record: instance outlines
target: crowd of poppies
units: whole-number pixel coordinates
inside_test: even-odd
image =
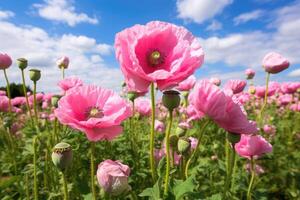
[[[262,66],[266,74],[266,85],[260,86],[254,84],[255,70],[248,68],[245,72],[245,76],[222,84],[218,77],[197,80],[193,73],[204,63],[205,54],[197,38],[184,28],[166,22],[154,21],[144,25],[136,25],[119,32],[115,39],[115,53],[125,80],[120,94],[100,86],[85,84],[80,78],[64,75],[69,66],[69,58],[65,56],[56,61],[63,78],[57,84],[61,91],[59,94],[37,93],[38,81],[43,77],[43,73],[37,69],[29,69],[29,75],[34,87],[32,92],[27,91],[24,77],[29,63],[24,57],[16,60],[23,86],[23,96],[11,98],[7,69],[12,65],[12,58],[4,53],[0,53],[0,68],[4,73],[8,89],[0,91],[1,138],[0,197],[4,199],[138,199],[251,199],[259,197],[255,190],[259,191],[260,176],[265,173],[264,166],[259,164],[271,162],[276,156],[270,155],[268,162],[259,161],[273,152],[280,136],[288,141],[286,148],[291,150],[281,153],[288,154],[294,149],[299,148],[300,130],[299,124],[300,114],[300,82],[270,82],[270,75],[279,73],[290,66],[289,61],[279,53],[271,52],[263,57]],[[221,182],[209,190],[204,188],[205,181],[200,178],[201,168],[205,158],[223,163],[210,163],[210,168],[218,168],[218,178]],[[282,194],[284,199],[289,195],[295,198],[300,197],[300,187],[295,185],[291,194]],[[242,186],[245,180],[238,181],[238,168],[246,175],[246,187]],[[300,173],[296,168],[292,180],[299,181]],[[284,121],[289,129],[283,129],[277,121]],[[235,191],[235,187],[244,187],[244,190]],[[209,184],[214,184],[217,180],[210,180]],[[283,135],[279,130],[288,132]],[[272,172],[265,175],[272,177]],[[268,197],[273,198],[271,191]]]

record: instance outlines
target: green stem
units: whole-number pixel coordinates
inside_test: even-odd
[[[65,171],[63,171],[62,173],[61,171],[63,180],[64,194],[64,200],[68,200],[68,190],[66,178]]]
[[[27,93],[26,86],[24,71],[22,68],[21,72],[22,76],[22,80],[23,92],[26,100],[26,104],[27,110],[29,113],[30,118],[33,125],[33,119],[30,107]]]
[[[65,77],[65,68],[64,67],[60,68],[62,69],[62,79],[66,78]]]
[[[37,177],[37,158],[36,151],[37,141],[37,137],[36,135],[33,139],[33,147],[34,153],[33,158],[34,172],[33,170],[34,182],[34,200],[38,200],[38,192]]]
[[[30,194],[29,190],[30,186],[29,185],[29,180],[27,172],[25,175],[26,192],[26,200],[30,200]]]
[[[201,128],[198,138],[198,142],[196,147],[189,159],[187,160],[185,168],[185,178],[189,177],[188,176],[188,170],[191,163],[191,162],[198,151],[200,145],[204,132],[210,121],[211,120],[207,120],[203,125]]]
[[[91,165],[90,168],[91,183],[92,195],[92,199],[95,200],[96,200],[96,192],[95,188],[94,173],[95,172],[94,167],[94,157],[95,147],[95,143],[93,142],[91,142],[90,151],[91,149],[90,164]]]
[[[165,139],[166,157],[166,171],[165,175],[164,190],[164,195],[167,196],[168,192],[169,181],[170,167],[170,135],[173,119],[173,110],[169,110],[169,121],[168,126],[166,132]]]
[[[251,192],[254,181],[255,175],[255,162],[253,157],[251,157],[251,166],[250,164],[251,168],[250,166],[251,174],[251,178],[248,189],[247,194],[247,200],[251,200]]]
[[[269,85],[270,73],[267,73],[266,80],[266,87],[264,99],[264,102],[260,112],[259,119],[259,125],[262,126],[263,113],[265,108],[267,104],[268,90]]]
[[[151,116],[151,122],[150,139],[150,165],[151,173],[153,181],[154,183],[156,180],[155,166],[154,151],[154,143],[155,119],[155,92],[154,83],[151,83],[151,109],[152,107]]]
[[[10,86],[10,85],[6,71],[6,69],[3,69],[6,82],[7,88],[7,96],[9,99],[9,113],[13,112],[12,111],[11,97]]]
[[[38,115],[37,106],[36,91],[36,86],[37,84],[35,80],[34,82],[34,89],[33,93],[34,97],[34,109],[35,119],[36,127],[38,127]]]
[[[224,194],[225,194],[230,190],[232,178],[233,171],[235,162],[236,156],[235,150],[232,148],[230,148],[230,155],[228,165],[229,165],[228,168],[228,172],[226,176],[225,184],[224,189]]]

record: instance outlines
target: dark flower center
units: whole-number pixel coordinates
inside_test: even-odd
[[[104,115],[103,110],[96,107],[92,107],[92,109],[91,107],[87,113],[87,118],[100,118],[104,117]]]
[[[152,67],[156,67],[164,63],[165,57],[160,51],[156,50],[153,50],[149,52],[147,57],[148,59],[149,66],[150,64]]]

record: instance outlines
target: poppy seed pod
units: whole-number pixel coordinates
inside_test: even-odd
[[[178,142],[179,139],[177,135],[171,135],[170,138],[170,144],[171,148],[175,151],[177,150],[177,146]]]
[[[23,70],[24,70],[26,67],[27,69],[28,63],[27,59],[23,58],[19,58],[18,60],[17,58],[17,64],[20,69]]]
[[[191,146],[191,140],[190,142],[189,138],[182,137],[184,138],[180,138],[178,141],[178,150],[180,154],[184,154],[188,152],[190,150]]]
[[[40,79],[41,75],[41,74],[40,70],[34,69],[30,69],[29,72],[30,79],[34,82],[36,82]]]
[[[129,91],[127,94],[128,99],[133,102],[138,96],[138,93],[137,93],[133,91]]]
[[[71,146],[67,143],[62,142],[57,144],[56,144],[54,148],[53,149],[52,157],[52,161],[57,168],[62,171],[68,167],[72,163],[72,159],[73,155]]]
[[[233,145],[239,142],[240,141],[241,135],[239,134],[231,133],[229,132],[227,136],[228,141]]]
[[[171,111],[176,108],[180,105],[180,96],[178,91],[172,90],[168,90],[163,92],[162,100],[163,104],[166,108],[168,108],[169,111]]]
[[[58,102],[61,97],[62,96],[56,95],[55,95],[51,97],[51,102],[52,106],[56,107],[57,109],[58,105]]]
[[[185,135],[186,133],[186,129],[184,129],[179,126],[176,128],[176,135],[179,137],[181,137]]]

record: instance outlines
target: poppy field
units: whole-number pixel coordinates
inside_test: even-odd
[[[144,25],[136,25],[127,28],[116,34],[114,48],[124,79],[119,92],[104,88],[100,85],[86,84],[80,78],[67,73],[73,62],[66,55],[57,60],[57,70],[61,70],[61,81],[52,85],[61,91],[57,94],[38,92],[40,80],[46,75],[41,69],[29,67],[30,60],[23,58],[13,58],[4,52],[0,54],[0,66],[2,77],[7,82],[0,93],[0,199],[36,200],[40,199],[89,200],[103,199],[130,200],[146,199],[191,200],[196,199],[219,200],[223,199],[234,200],[271,200],[300,199],[300,82],[278,82],[270,81],[270,77],[275,77],[292,65],[282,52],[271,52],[262,56],[261,64],[263,71],[255,71],[250,68],[245,71],[244,77],[223,82],[217,77],[196,78],[195,72],[205,63],[206,53],[197,37],[184,27],[162,21],[152,21]],[[12,63],[17,63],[18,68],[12,70],[20,76],[20,95],[15,95],[11,88],[7,69],[12,67]],[[253,79],[257,73],[265,73],[265,84],[256,84]],[[25,81],[29,75],[34,87],[30,89]]]

